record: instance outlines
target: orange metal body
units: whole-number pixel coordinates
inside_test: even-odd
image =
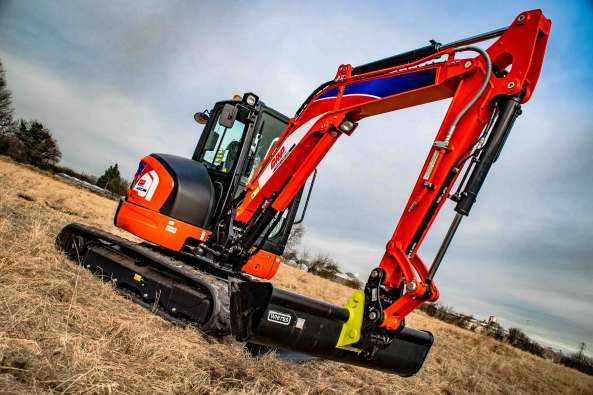
[[[485,61],[481,56],[457,60],[455,48],[449,48],[415,62],[358,75],[352,75],[352,65],[341,65],[332,84],[320,91],[297,116],[291,120],[274,148],[262,163],[248,184],[246,197],[236,211],[236,220],[247,225],[263,206],[270,206],[279,212],[285,210],[328,151],[343,133],[339,127],[345,119],[355,123],[367,117],[452,97],[450,105],[434,142],[444,140],[455,117],[477,92],[485,77]],[[406,283],[415,281],[418,286],[414,291],[407,292],[384,310],[385,316],[382,326],[392,330],[398,328],[405,316],[425,301],[426,282],[427,269],[417,252],[432,222],[446,199],[438,196],[440,187],[454,165],[466,155],[483,131],[494,110],[490,104],[499,95],[514,96],[524,91],[522,103],[529,100],[539,77],[551,23],[539,9],[520,13],[511,25],[487,50],[494,66],[500,70],[513,66],[505,76],[492,75],[485,91],[459,122],[446,149],[436,144],[430,148],[427,158],[397,226],[386,246],[386,250],[379,266],[386,271],[385,287],[398,287],[404,278]],[[417,73],[434,69],[434,82],[426,86],[385,97],[344,95],[348,87],[362,82],[377,81],[395,76]],[[435,213],[416,242],[412,242],[433,201],[438,203]],[[429,300],[437,300],[439,293],[434,283],[430,283],[432,294]],[[324,100],[330,91],[338,93],[329,100]],[[445,198],[453,186],[453,181],[446,192]]]
[[[164,204],[169,196],[173,192],[174,186],[174,179],[160,162],[155,158],[151,156],[145,156],[140,163],[140,167],[131,185],[127,192],[126,201],[146,208],[158,212]],[[151,186],[146,183],[142,185],[144,176],[148,175],[156,173],[156,180]],[[154,189],[152,196],[148,190],[144,193],[138,189],[142,186],[149,187],[147,189]],[[153,177],[149,177],[151,180]]]
[[[147,156],[142,159],[140,168],[128,190],[126,201],[121,202],[115,217],[115,225],[145,240],[175,251],[180,251],[189,239],[205,243],[211,235],[210,231],[201,228],[170,217],[159,212],[169,196],[174,190],[174,179],[160,162],[152,156]],[[242,272],[264,279],[271,279],[277,271],[282,260],[280,256],[261,250],[257,254],[253,255],[242,268]]]
[[[169,217],[158,212],[129,202],[123,201],[118,210],[115,221],[117,226],[143,239],[175,251],[180,251],[184,245],[187,239],[193,239],[199,241],[206,241],[210,235],[211,232]]]
[[[283,262],[281,257],[277,255],[264,250],[259,250],[256,254],[252,255],[245,265],[243,266],[242,271],[259,278],[266,279],[272,279],[277,272],[281,263]]]

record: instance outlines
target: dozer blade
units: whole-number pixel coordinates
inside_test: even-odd
[[[433,337],[430,332],[404,328],[396,334],[390,344],[371,355],[336,347],[344,324],[349,318],[349,311],[343,308],[286,291],[274,288],[270,283],[244,281],[229,278],[231,321],[232,333],[238,340],[291,351],[396,374],[406,377],[418,373],[433,343]]]
[[[67,226],[61,231],[56,240],[57,246],[64,251],[69,257],[105,280],[113,281],[118,291],[129,296],[136,302],[168,320],[183,325],[193,324],[210,335],[223,336],[230,334],[229,303],[228,285],[226,280],[206,273],[185,262],[160,253],[146,246],[140,245],[92,227],[74,223]]]

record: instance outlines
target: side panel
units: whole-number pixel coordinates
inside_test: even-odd
[[[126,201],[160,213],[177,220],[203,228],[207,227],[215,200],[213,187],[208,172],[201,163],[185,158],[173,155],[161,154],[153,154],[142,158],[132,184],[128,190]]]
[[[210,235],[211,232],[169,217],[158,212],[126,201],[122,201],[116,214],[115,225],[143,239],[172,250],[178,251],[181,250],[187,239],[190,238],[200,241],[206,241]]]
[[[270,279],[274,277],[277,272],[279,267],[282,262],[282,258],[279,256],[262,249],[250,258],[247,263],[243,266],[242,271],[259,278],[266,279]]]
[[[160,213],[190,224],[204,228],[208,227],[215,200],[214,191],[210,176],[205,167],[200,163],[187,158],[174,155],[164,154],[152,154],[151,156],[159,161],[161,165],[165,167],[174,181],[174,186],[172,191],[163,205],[159,210]]]

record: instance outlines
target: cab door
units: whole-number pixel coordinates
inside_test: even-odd
[[[223,210],[223,206],[235,195],[231,190],[235,173],[242,167],[238,160],[246,140],[250,139],[247,133],[252,122],[252,115],[250,110],[244,106],[237,106],[236,118],[231,127],[225,127],[218,122],[225,104],[238,105],[238,101],[218,102],[212,110],[193,155],[192,159],[200,162],[206,167],[214,187],[216,195],[215,199],[216,204],[210,225],[217,223]]]
[[[253,106],[248,106],[244,103],[237,101],[218,102],[211,111],[210,116],[191,159],[201,162],[208,170],[216,192],[216,206],[209,230],[219,221],[231,202],[239,200],[246,189],[246,185],[261,162],[270,151],[286,127],[289,118],[260,102]],[[264,250],[278,255],[282,255],[296,216],[302,193],[302,189],[282,214],[282,218],[271,231],[262,246]],[[232,104],[237,106],[237,115],[232,128],[226,128],[218,123],[224,104]]]
[[[250,154],[241,177],[241,190],[245,190],[245,186],[255,172],[259,165],[271,150],[288,124],[288,118],[282,114],[266,106],[262,105],[255,127],[255,131],[250,148]],[[263,244],[262,249],[278,255],[282,255],[293,225],[300,203],[302,193],[302,189],[295,197],[293,201],[282,214],[282,218],[271,231],[268,237]]]

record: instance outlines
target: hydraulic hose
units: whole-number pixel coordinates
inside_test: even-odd
[[[471,51],[479,53],[484,58],[486,65],[486,75],[480,87],[476,93],[456,116],[449,129],[444,142],[447,147],[459,122],[465,114],[475,103],[485,91],[490,79],[492,72],[492,63],[488,53],[481,48],[474,46],[465,46],[463,47],[459,47],[454,49],[455,52]]]

